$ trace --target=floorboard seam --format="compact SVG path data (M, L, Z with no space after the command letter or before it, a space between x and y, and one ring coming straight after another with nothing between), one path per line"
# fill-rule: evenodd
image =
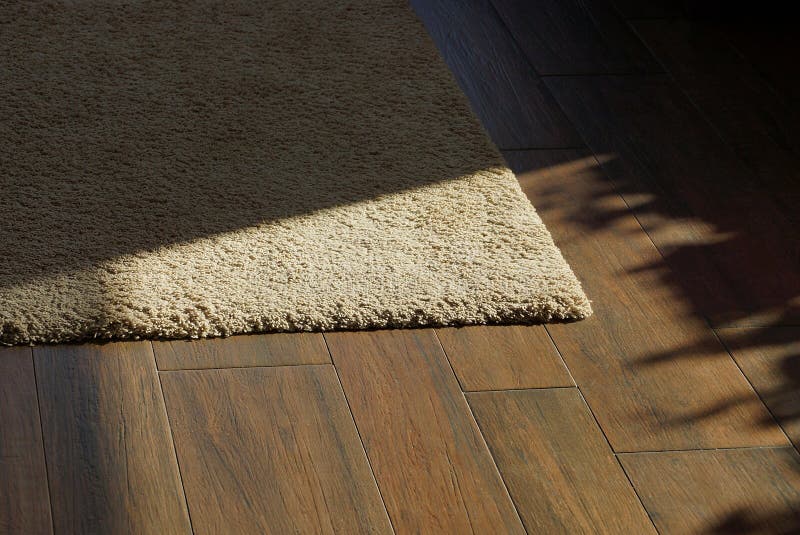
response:
M731 39L730 28L726 31L723 31L726 43L734 50L741 60L749 65L757 75L759 80L769 89L773 97L778 100L785 106L794 109L794 105L778 88L773 81L768 78L759 67L758 64L749 59L742 49L741 45L737 45L735 41Z
M594 420L597 427L601 432L606 442L609 451L617 462L617 463L629 484L630 487L651 523L655 531L660 534L660 532L650 512L646 507L636 487L626 471L619 457L614 450L609 439L590 407L579 387L576 388L582 401Z
M362 435L352 412L351 406L334 361L333 356L324 333L321 333L330 359L330 364L333 368L335 374L349 413L364 453L371 474L388 519L393 533L396 533L395 525L387 506L379 483L373 469L371 460L365 446Z
M620 193L613 178L609 177L609 182L614 192L623 202L628 212L634 219L644 234L656 250L664 265L668 270L672 271L666 260L666 256L653 239L650 234L641 222L637 213L629 204L624 195ZM704 321L707 328L725 351L730 359L739 371L745 381L755 393L761 403L772 417L775 420L774 416L763 401L760 396L741 369L732 354L722 341L715 330L709 317L696 311L696 316ZM602 168L602 164L593 150L590 149L595 160L600 168ZM786 437L785 430L776 423Z
M324 362L320 363L283 364L279 365L265 365L243 366L214 367L192 368L185 368L167 369L163 370L157 369L158 374L159 373L190 372L200 372L212 370L250 369L269 368L283 368L309 366L331 366L332 362Z
M496 461L495 456L491 449L488 442L484 436L483 431L478 423L468 399L463 389L460 389L460 393L464 402L475 425L479 435L485 446L493 466L496 472L521 525L525 533L532 534L519 512L518 506L510 492ZM435 328L433 334L452 373L460 387L460 382L444 347Z
M619 190L615 182L612 177L608 177L608 182L614 194L618 196L624 204L629 215L633 217L639 227L658 253L659 257L667 268L671 270L667 264L665 255L652 238L649 233L640 220L637 213L631 206ZM745 381L755 393L761 403L775 421L775 417L763 401L763 400L748 379L739 366L732 354L718 336L709 318L704 314L697 313L697 317L702 318L708 329L721 345L734 365L739 371ZM581 136L587 145L589 151L597 164L598 167L602 169L602 165L595 151L586 141L582 134L578 131L579 136ZM549 330L545 324L545 329L571 375L569 368ZM776 424L787 439L786 432L776 421ZM605 432L598 420L598 424L605 435ZM575 381L575 382L580 392L580 384ZM594 417L594 413L591 409L591 406L587 403ZM788 444L793 445L790 439ZM556 98L556 103L561 107ZM582 391L581 396L583 397Z
M577 385L564 385L560 386L530 387L501 388L497 389L461 390L465 394L497 393L510 392L539 391L546 390L576 389Z
M500 25L508 36L524 62L529 65L535 76L540 77L540 73L526 53L512 31L511 31L497 7L494 0L488 0L487 3L495 17L499 21ZM547 91L543 91L543 95L549 95L554 102L554 99L552 95ZM567 119L567 123L571 124L566 115L563 116ZM577 130L574 131L582 138ZM556 106L560 108L557 102L555 102Z
M797 451L795 447L790 443L785 445L744 446L730 447L707 448L672 449L658 450L624 451L615 451L613 455L620 456L643 454L680 453L698 452L739 451L762 450L785 449L792 449Z
M740 151L732 144L711 117L670 70L666 62L662 61L659 55L647 42L636 28L635 21L661 20L667 22L682 21L690 23L697 22L683 15L682 17L673 17L635 18L625 19L626 24L631 32L636 36L654 59L662 68L672 87L676 89L686 100L705 124L714 131L717 137L724 146L728 148L747 175L759 186L766 187L756 170L740 155ZM720 42L728 46L739 58L746 65L755 73L759 72L757 66L747 59L735 45L730 40L727 34L723 34ZM762 76L758 78L772 95L776 99L780 101L784 108L788 108L788 104ZM769 323L764 325L754 325L745 327L760 328L779 326L795 326L791 324L780 324L774 325ZM710 318L706 318L707 322L712 330L729 327L723 324L715 325ZM785 205L779 198L778 205L791 211L794 207L790 205ZM794 150L790 151L795 154Z
M603 429L601 425L582 392L579 384L573 375L554 339L547 325L545 325L545 331L558 355L568 372L582 401L604 438L608 447L609 452L613 455L617 463L629 484L640 505L647 516L656 532L660 533L650 513L645 506L635 486L625 470L624 467L615 452L606 433Z
M42 451L44 459L44 463L48 495L48 503L51 519L51 533L56 534L54 509L53 505L52 494L50 486L50 478L49 469L47 461L47 454L44 439L44 424L42 416L40 399L38 378L36 368L36 364L34 356L33 348L30 348L30 355L34 378L34 382L38 414L40 422L40 434Z
M186 493L184 481L177 450L176 442L169 416L169 412L166 405L166 400L164 395L163 386L157 365L157 361L155 355L155 349L151 340L149 344L158 382L159 391L161 395L162 405L168 428L173 452L175 459L180 483L185 505L190 528L193 535L195 532L192 519L191 511Z
M710 325L709 326L714 336L722 346L728 354L741 374L742 376L770 416L775 424L781 431L789 444L798 451L800 455L800 451L788 435L779 420L764 400L761 395L744 372L735 357L733 352L719 335L716 329Z

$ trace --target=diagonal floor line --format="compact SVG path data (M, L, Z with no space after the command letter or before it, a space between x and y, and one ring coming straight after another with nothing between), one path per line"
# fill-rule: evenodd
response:
M51 533L56 534L54 509L53 504L49 470L47 459L47 453L44 440L44 426L41 409L39 390L39 386L33 347L30 350L31 363L33 372L36 398L39 422L41 445L44 459L45 471L48 493L48 501L51 523Z
M180 462L177 452L176 442L169 416L169 412L167 408L161 377L157 364L154 347L152 341L148 341L148 343L153 361L154 369L161 397L163 411L169 431L172 448L175 459L187 514L191 531L195 533L192 520L191 510L188 499L186 494Z
M518 506L510 492L495 459L495 456L491 449L488 442L484 436L483 431L478 423L471 406L462 387L459 389L461 396L469 411L469 416L475 424L481 440L486 448L493 466L496 472L523 529L528 533L532 533L520 515ZM439 346L451 372L460 386L460 382L444 347L435 328L431 330Z
M396 533L395 526L387 506L379 483L375 475L371 460L365 446L363 438L352 411L349 399L343 385L331 351L324 333L322 333L323 338L333 369L343 396L347 405L348 412L350 416L357 434L369 468L372 479L377 489L391 528L393 533Z
M574 383L582 401L603 436L609 451L614 457L617 462L620 469L625 476L639 503L656 531L659 531L650 513L645 506L640 495L632 481L628 475L611 444L609 439L605 431L600 424L597 418L586 399L578 383L575 379L560 350L557 346L547 325L543 326L547 334L556 351L564 364Z

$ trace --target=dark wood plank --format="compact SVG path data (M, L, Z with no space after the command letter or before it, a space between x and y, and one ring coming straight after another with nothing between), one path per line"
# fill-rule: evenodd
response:
M655 533L653 526L577 389L553 389L473 393L467 395L469 403L529 533Z
M46 346L33 348L42 420L43 436L50 484L55 532L61 533L191 533L185 501L150 342L133 342L102 345Z
M782 19L776 17L771 20L755 20L751 17L724 23L724 33L732 44L761 75L787 104L796 111L800 110L800 72L796 67L796 60L798 53L797 28L794 17L787 16Z
M575 386L573 381L544 328L540 326L473 326L471 327L436 329L437 334L462 387L466 391Z
M800 226L800 214L797 209L800 197L800 115L783 102L760 76L731 45L716 25L705 22L649 20L635 22L633 27L691 100L748 167L754 172L762 186L761 191L772 198L788 218Z
M616 452L788 444L787 439L775 423L766 424L771 417L717 338L683 295L671 282L669 268L594 159L579 151L530 151L505 154L512 168L593 302L594 316L573 324L554 324L547 327L573 376Z
M800 243L796 239L797 227L732 150L665 76L573 77L550 78L548 84L595 154L607 155L604 168L672 269L663 276L692 303L695 310L709 319L716 326L780 324L796 324L800 318Z
M795 446L800 448L800 327L776 327L769 329L722 329L717 332L750 382Z
M52 533L52 526L47 479L31 348L0 348L0 533L11 535L32 535Z
M492 0L499 14L531 62L539 75L651 72L657 72L661 69L646 49L611 5L605 0L536 0L523 2L515 0Z
M523 527L439 343L432 330L400 330L351 333L333 333L325 335L354 417L395 529L399 533L524 533Z
M469 99L472 107L495 143L502 148L567 147L582 146L582 141L549 94L491 5L490 0L463 1L449 0L434 2L423 0L411 0L412 6L425 25L459 84Z
M621 15L626 19L659 18L667 18L680 17L685 15L683 8L684 2L677 0L612 0L614 6Z
M760 449L629 454L620 455L620 460L657 527L662 533L677 534L718 533L797 533L800 528L800 460L796 451L790 448Z
M289 365L330 363L330 358L322 335L318 333L279 333L259 335L245 335L226 338L153 342L154 349L159 370L169 370Z
M250 533L391 533L391 526L344 397L332 366L293 366L270 368L165 372L162 381L196 534Z

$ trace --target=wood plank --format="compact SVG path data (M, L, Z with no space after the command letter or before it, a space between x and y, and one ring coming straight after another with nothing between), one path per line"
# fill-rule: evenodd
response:
M517 326L478 326L436 329L437 335L464 391L494 390L574 386L571 377L544 328L540 326Z
M680 17L685 15L683 8L685 3L677 0L612 0L614 6L621 15L626 19L636 19L669 18Z
M251 533L392 533L389 520L345 400L332 366L294 366L286 367L170 372L161 374L195 534Z
M762 449L649 453L619 455L620 459L657 527L662 533L677 534L718 533L796 533L800 524L800 459L796 451L790 448Z
M787 218L800 226L800 216L797 209L800 195L800 115L784 103L753 68L746 62L714 24L682 20L664 21L647 20L633 22L635 30L691 100L758 179L762 186L761 192L771 197Z
M330 357L322 335L318 333L278 333L272 334L235 336L228 338L219 338L195 340L159 341L153 342L158 370L169 370L270 366L330 363Z
M345 392L395 529L399 533L524 533L523 527L433 330L398 330L325 334Z
M673 285L671 271L594 159L581 151L530 151L506 153L509 163L592 300L595 314L580 323L547 325L563 358L615 451L630 451L727 447L788 444L786 438L770 416L727 352L679 288Z
M529 533L655 533L653 526L577 389L554 389L474 393L468 394L468 400L483 433Z
M727 21L724 25L724 33L735 47L761 75L780 96L782 100L792 107L795 111L800 110L800 72L796 69L797 43L797 28L793 17L787 16L782 20L775 18L771 20L755 20L751 18L735 21Z
M550 78L548 84L595 154L610 155L604 161L604 169L666 259L671 269L664 279L691 300L696 311L709 319L716 326L747 326L770 324L797 324L800 318L800 249L794 221L786 217L778 204L684 96L663 75L644 76L570 77Z
M800 327L776 327L767 329L722 329L717 331L724 344L728 347L737 363L754 388L796 447L800 447Z
M530 61L538 74L545 75L650 72L659 72L661 68L607 0L536 0L524 2L513 0L492 0L499 14Z
M582 146L582 141L536 75L488 0L465 2L454 0L431 2L423 0L412 0L411 5L425 25L460 86L469 99L472 107L497 146L504 148L567 147Z
M49 346L34 347L34 355L55 531L59 533L191 533L190 524L150 342L127 342L102 345Z
M52 533L52 526L47 479L31 348L0 348L0 533L5 534L31 535Z

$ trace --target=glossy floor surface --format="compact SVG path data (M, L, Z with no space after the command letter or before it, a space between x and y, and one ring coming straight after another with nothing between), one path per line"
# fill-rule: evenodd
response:
M263 335L188 342L146 342L0 349L0 533L582 533L792 533L800 530L800 271L798 230L800 226L800 84L792 58L791 30L746 19L727 22L685 17L674 2L546 0L411 1L492 138L501 149L594 303L595 315L584 322L546 326Z

